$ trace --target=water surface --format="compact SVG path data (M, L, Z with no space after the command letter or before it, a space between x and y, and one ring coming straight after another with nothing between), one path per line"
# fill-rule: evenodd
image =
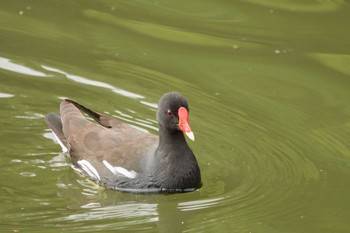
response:
M0 13L0 122L1 126L0 185L0 232L114 232L118 231L143 232L308 232L349 232L350 206L350 104L350 33L346 22L350 20L349 3L345 1L263 1L253 0L229 2L225 1L103 1L14 1L2 2ZM196 155L202 171L203 188L191 193L168 195L136 195L107 190L92 183L76 173L48 130L43 118L48 112L57 111L60 100L65 97L71 98L95 110L115 117L155 134L158 130L155 116L157 99L166 92L174 90L179 91L187 97L191 109L190 122L197 140L189 143Z

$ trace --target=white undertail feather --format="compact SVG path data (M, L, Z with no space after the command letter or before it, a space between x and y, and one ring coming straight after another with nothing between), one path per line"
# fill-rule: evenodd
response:
M62 150L63 153L67 153L68 151L68 149L62 142L54 132L52 131L53 134L56 140L60 146L61 146Z

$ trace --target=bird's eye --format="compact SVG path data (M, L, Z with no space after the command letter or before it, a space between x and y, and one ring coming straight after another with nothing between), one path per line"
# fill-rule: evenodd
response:
M167 110L167 114L168 116L172 116L174 114L169 110Z

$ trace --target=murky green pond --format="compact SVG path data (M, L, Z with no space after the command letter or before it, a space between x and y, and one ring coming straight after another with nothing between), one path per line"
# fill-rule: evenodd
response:
M348 1L279 1L275 0L215 1L135 1L89 0L66 1L14 0L1 2L0 19L0 232L190 232L337 233L350 231L350 29L350 5ZM197 157L202 171L203 187L192 193L168 195L139 195L122 193L96 186L76 173L70 166L70 161L52 139L43 118L48 112L57 111L60 99L67 96L97 111L106 113L157 134L155 118L156 104L160 96L171 90L179 91L187 97L191 110L190 122L197 141L189 143Z

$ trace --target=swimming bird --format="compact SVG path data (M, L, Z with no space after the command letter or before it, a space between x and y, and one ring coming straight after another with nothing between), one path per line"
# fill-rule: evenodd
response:
M194 135L188 122L189 110L188 104L183 95L177 92L170 92L163 95L158 102L157 118L159 126L159 136L140 130L130 125L108 116L97 113L72 100L66 99L60 103L60 115L51 112L45 117L46 121L62 148L70 157L75 168L85 176L92 180L109 188L127 192L143 193L176 192L185 192L192 191L201 187L201 178L200 169L196 158L186 141L185 134L194 141ZM90 116L94 121L88 120L85 115Z

